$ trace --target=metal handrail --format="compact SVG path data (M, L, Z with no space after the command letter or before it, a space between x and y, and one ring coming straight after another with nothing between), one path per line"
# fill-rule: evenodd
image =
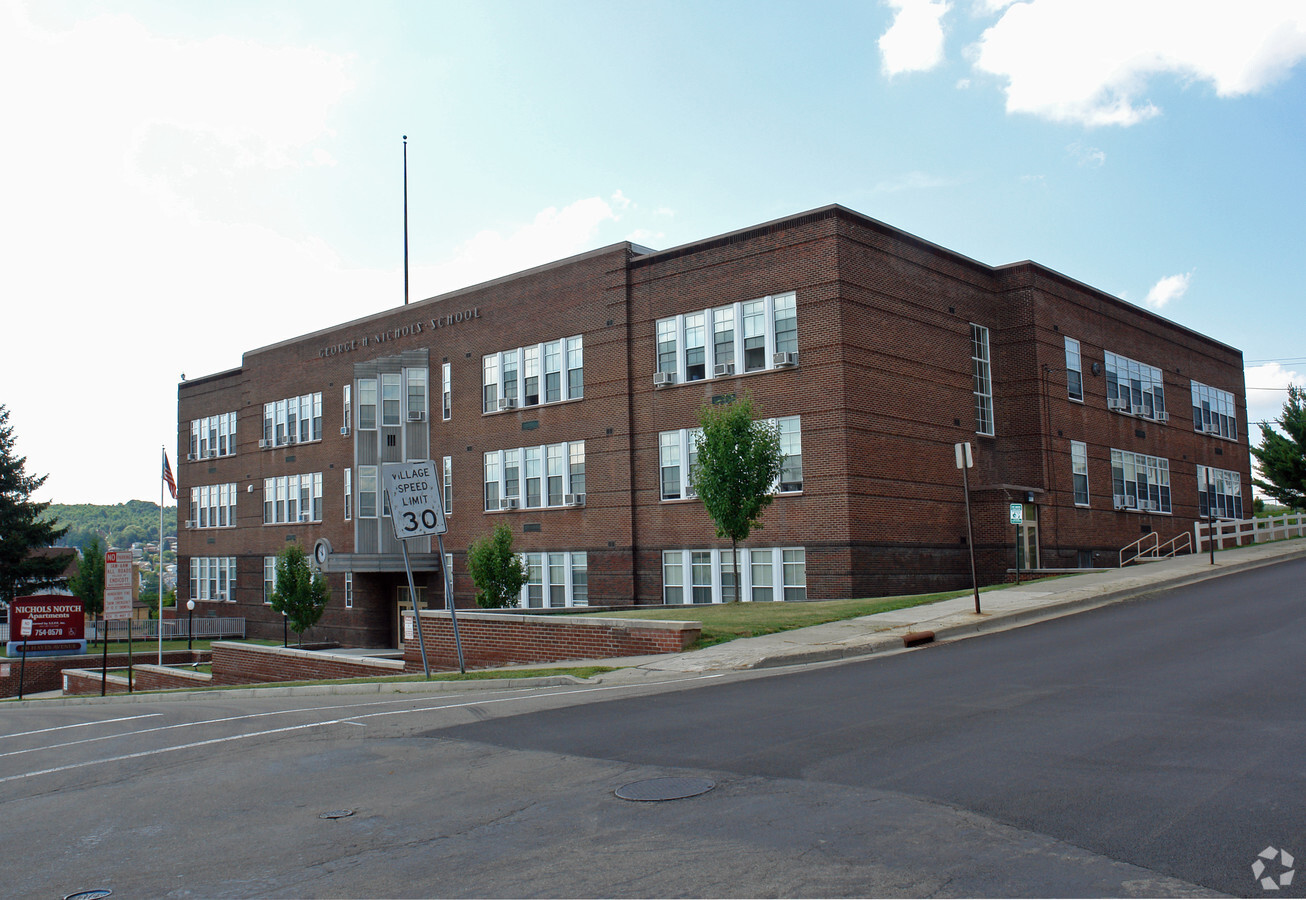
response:
M1173 538L1158 547L1158 551L1165 551L1165 547L1170 549L1165 552L1161 552L1161 556L1165 558L1170 558L1175 556L1182 552L1190 554L1193 552L1191 536L1185 531L1180 533Z
M1158 534L1154 531L1143 536L1120 550L1119 557L1119 567L1123 568L1126 563L1142 558L1158 558L1159 540ZM1130 549L1135 549L1135 553L1127 559L1125 555ZM1142 545L1150 540L1152 545L1146 549Z

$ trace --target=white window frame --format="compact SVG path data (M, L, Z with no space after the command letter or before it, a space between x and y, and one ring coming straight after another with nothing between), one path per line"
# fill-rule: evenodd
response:
M1066 336L1064 338L1067 378L1067 387L1068 399L1082 403L1084 399L1082 368L1082 356L1080 342L1076 339Z
M482 414L498 413L500 399L513 401L516 409L584 399L584 366L583 335L574 335L557 340L487 354L482 357ZM549 375L556 376L558 397L552 400L548 397ZM528 381L534 378L536 393L528 393Z
M1164 393L1164 375L1161 369L1109 351L1104 351L1104 364L1108 408L1114 411L1160 422L1168 422ZM1122 390L1127 396L1121 398ZM1129 408L1124 408L1126 402Z
M1199 502L1199 518L1206 521L1211 515L1210 508L1214 499L1214 519L1242 519L1244 509L1242 497L1241 474L1235 471L1200 465L1196 465L1196 479ZM1211 479L1209 489L1207 484L1208 471Z
M705 605L692 603L695 586L714 604L729 602L735 591L725 583L730 573L729 548L706 549L676 549L662 551L662 566L663 602L668 605L678 605L672 591L679 591L680 605ZM781 597L794 602L807 596L805 547L790 547L740 548L736 574L740 582L740 598L745 602L754 602L754 587L757 580L756 566L770 574L770 582L764 587L770 590L772 600ZM695 564L703 571L710 571L710 584L704 579L695 580Z
M567 608L588 606L588 564L586 551L532 551L519 554L527 569L528 577L519 594L517 605L522 608ZM585 574L578 583L577 572ZM561 579L554 580L561 569ZM560 597L563 602L559 603L552 602Z
M189 599L199 601L234 603L237 583L237 557L194 557L190 558Z
M1113 505L1115 509L1163 514L1172 515L1173 503L1169 461L1166 457L1158 457L1111 448ZM1148 498L1139 497L1139 488L1145 486L1148 491ZM1157 497L1153 499L1151 489L1154 484L1157 488Z
M1194 430L1200 433L1237 441L1239 437L1236 403L1232 393L1192 380L1191 389Z
M1089 488L1087 446L1084 442L1071 440L1070 445L1070 451L1072 474L1072 498L1075 506L1086 507L1092 503ZM1079 480L1082 479L1083 489L1083 501L1080 500Z
M797 353L797 321L796 292L788 291L703 310L696 310L659 319L654 323L654 350L655 372L673 375L675 385L689 383L689 336L701 316L702 339L695 338L694 349L703 348L703 377L694 381L776 370L775 358L779 349L777 345L777 312L793 314L780 316L786 322L793 320L793 328L783 330L786 336L792 331L793 338L784 337L786 347L792 343L793 349L784 351ZM747 341L762 337L762 365L745 369L745 349ZM751 333L745 336L745 307L759 310L749 321ZM718 376L715 369L718 364L734 366L733 371ZM730 331L730 341L718 347L717 334ZM729 329L724 327L728 318Z
M971 336L973 389L976 433L987 436L995 436L995 428L993 399L990 333L987 327L970 322Z
M518 509L566 508L565 496L586 493L573 488L586 485L584 440L543 445L488 451L483 454L483 508L486 513L503 511L502 503L506 500L516 500ZM515 454L518 461L518 474L515 493L508 492L507 465L507 454ZM529 498L528 479L539 479L539 505L528 505ZM561 478L560 500L556 503L551 502L550 483L551 478ZM531 463L538 463L539 475L531 475ZM495 487L492 507L490 485Z
M320 523L323 519L323 473L315 472L264 478L263 525L295 524L302 521L301 516L307 514L307 522Z

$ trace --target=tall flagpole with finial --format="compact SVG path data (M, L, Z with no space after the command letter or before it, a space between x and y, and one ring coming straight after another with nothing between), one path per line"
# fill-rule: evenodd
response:
M409 252L408 217L408 188L407 165L407 137L403 134L403 183L404 243L404 305L409 304L409 264L408 260Z
M164 491L170 474L170 468L167 461L166 446L162 446L163 464L163 473L161 473L160 497L159 550L158 585L158 665L162 667L163 619L164 547Z

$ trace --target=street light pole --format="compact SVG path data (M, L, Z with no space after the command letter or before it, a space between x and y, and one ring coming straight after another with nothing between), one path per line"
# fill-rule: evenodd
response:
M192 599L187 601L188 617L188 651L191 651L193 647L193 612L195 605L194 600Z

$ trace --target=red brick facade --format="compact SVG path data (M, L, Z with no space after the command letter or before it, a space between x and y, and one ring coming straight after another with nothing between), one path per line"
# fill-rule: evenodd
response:
M1008 504L1030 499L1042 569L1107 564L1124 544L1155 530L1163 540L1190 529L1198 513L1197 465L1238 473L1250 504L1250 468L1241 352L1033 263L990 268L841 207L832 206L665 251L617 245L246 353L240 368L180 384L178 474L183 520L192 486L234 484L235 526L181 529L179 597L186 599L191 557L235 558L238 577L227 602L203 601L219 614L245 615L250 636L275 637L282 625L263 601L263 562L290 542L330 541L332 602L310 639L397 646L399 597L406 584L397 552L363 552L356 477L379 432L359 432L358 379L373 366L421 358L429 373L429 417L393 430L424 458L452 460L453 509L444 548L453 556L454 596L460 607L473 605L465 548L500 521L508 524L522 553L585 553L590 606L663 603L665 551L716 550L725 547L697 501L661 499L659 434L695 426L700 406L747 392L766 416L801 418L802 491L778 495L746 547L802 550L802 593L820 599L963 587L970 582L963 494L952 445L970 441L974 536L981 582L1003 581L1016 559ZM656 387L658 321L791 293L796 302L797 364ZM483 459L485 452L584 441L584 506L485 511ZM482 412L482 358L575 335L583 336L583 397L500 412ZM1166 423L1107 409L1106 353L1160 369L1169 419ZM1112 450L1168 461L1170 512L1114 508ZM260 450L264 403L314 392L322 394L322 437L307 443ZM311 472L322 474L322 518L292 525L263 525L264 479ZM1195 430L1189 407L1193 380L1230 394L1239 435L1234 441ZM234 412L239 422L234 455L187 461L192 420ZM994 435L977 435L971 323L988 329ZM416 578L429 603L442 604L442 583L432 548L411 548L420 558ZM1070 442L1086 444L1089 503L1074 503ZM1068 398L1065 337L1081 345L1083 401ZM452 371L451 418L441 418L441 366ZM351 434L342 436L344 385L353 386ZM353 519L344 519L345 470L354 474ZM345 572L352 571L352 607L345 605ZM720 600L722 572L713 570L714 597Z

